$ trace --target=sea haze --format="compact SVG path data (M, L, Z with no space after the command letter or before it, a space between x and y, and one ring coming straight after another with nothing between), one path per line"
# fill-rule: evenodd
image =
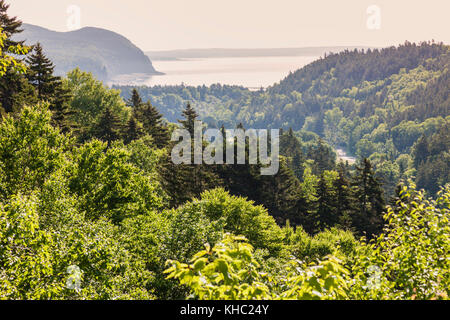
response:
M216 83L241 86L253 89L265 88L274 84L285 78L289 73L297 70L331 52L338 52L346 50L364 49L367 47L315 47L293 48L270 48L236 49L213 48L209 49L193 49L162 51L150 51L145 53L151 59L155 68L164 75L148 75L130 74L117 76L109 83L120 85L146 85L150 86L161 85L178 85L183 84L192 86L211 85Z
M318 59L320 56L279 56L275 57L236 57L214 58L185 58L170 60L161 60L153 61L153 66L165 75L152 76L135 74L122 75L113 79L109 84L132 85L146 85L150 86L161 85L178 85L182 84L193 86L209 85L218 83L222 84L243 86L253 89L270 86L286 77L292 71L294 71Z

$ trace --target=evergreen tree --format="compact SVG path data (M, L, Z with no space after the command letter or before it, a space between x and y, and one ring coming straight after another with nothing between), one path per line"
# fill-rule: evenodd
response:
M444 185L450 181L450 123L446 123L434 134L429 138L424 138L417 144L415 155L415 163L417 167L416 181L419 188L423 188L432 195L435 195L440 190L440 186Z
M136 108L140 107L143 103L142 99L137 89L133 89L131 95L130 100L129 98L126 102L128 106Z
M353 191L353 200L355 204L352 215L353 226L360 235L366 235L369 239L380 233L384 224L383 215L385 207L385 203L383 197L383 191L379 182L376 177L369 159L363 159L361 166L356 166L356 173L351 184Z
M30 85L24 75L15 73L9 70L8 70L4 76L0 78L0 114L4 112L7 113L11 113L15 114L19 113L24 105L32 105L37 103L38 101L34 87Z
M169 203L170 207L177 207L189 200L195 197L199 197L203 191L223 186L223 182L217 173L217 168L211 165L179 164L178 165L174 164L169 154L167 154L162 159L161 164L158 168L164 190L170 197ZM169 153L172 148L169 145Z
M326 178L324 172L322 172L319 181L317 189L317 211L318 229L316 232L322 231L327 228L335 227L339 222L339 213L337 209L336 197L336 193L333 184L334 180L330 183Z
M199 197L203 191L219 187L223 185L222 179L218 176L218 169L216 166L203 164L193 164L194 156L193 148L195 144L191 141L191 164L183 164L175 165L169 155L166 156L166 161L163 161L163 165L160 170L160 174L163 180L162 184L171 199L170 203L172 207L178 206L195 197ZM194 109L193 110L189 104L183 114L186 120L178 120L182 125L191 132L191 139L193 139L194 126L194 122L198 117ZM168 150L171 150L174 143L170 143Z
M107 142L108 146L114 141L120 139L121 135L121 131L122 125L121 127L120 119L112 112L110 108L106 108L100 117L93 135L100 140Z
M273 176L262 176L257 179L261 181L257 188L261 190L257 202L264 205L275 218L279 224L285 224L287 220L292 220L293 211L298 201L300 188L300 182L294 174L292 170L288 167L284 158L281 158L279 170L277 174ZM259 171L255 173L259 175Z
M53 121L56 126L59 127L62 132L65 133L76 130L77 128L76 124L71 120L71 116L75 113L70 107L70 100L72 95L69 89L64 88L61 81L55 90L55 96L53 100L50 105L50 109L53 113Z
M184 183L188 183L187 178L189 174L188 170L188 166L183 164L175 165L172 161L170 154L166 154L161 160L161 164L158 168L158 172L161 179L161 183L164 190L169 197L169 207L172 208L178 207L180 205L191 199L192 193L190 193L188 186Z
M17 17L11 17L7 14L8 8L9 10L10 5L5 2L5 0L0 0L0 27L7 38L4 43L5 47L20 45L23 45L24 41L14 41L10 38L14 35L22 32L23 30L21 29L22 25L22 21L18 20L17 21Z
M421 163L426 161L427 158L429 153L429 148L427 139L425 135L422 135L422 136L416 143L414 151L414 162L415 168L418 168Z
M321 138L319 138L317 146L313 147L309 147L307 153L308 159L314 160L314 164L312 168L314 174L318 176L325 170L333 170L335 166L335 159L330 149Z
M238 142L235 138L234 145L234 164L230 164L218 166L217 171L228 191L233 195L245 197L266 208L276 220L280 224L285 224L287 220L293 220L296 224L295 204L296 206L299 196L300 182L288 166L286 157L281 156L279 171L274 176L261 176L261 164L251 164L247 161L243 164L237 164L237 152ZM245 156L248 161L249 158L249 140L245 140ZM242 124L238 124L237 128L245 129ZM227 139L222 126L222 131L226 141ZM226 149L224 145L224 158L226 155Z
M294 173L297 178L300 179L303 177L305 159L300 141L296 138L291 127L288 132L280 135L280 154L287 157L287 163Z
M44 55L42 46L38 42L34 48L33 53L25 60L28 64L27 77L29 81L36 89L38 98L41 100L46 100L51 101L55 96L58 88L61 84L60 78L53 75L54 69L55 68L53 62Z
M50 105L50 109L53 113L53 123L60 128L63 132L67 132L75 128L75 124L69 117L75 113L70 108L70 104L69 103L72 95L69 89L65 88L61 79L61 78L53 75L55 66L51 60L47 58L43 52L43 48L39 42L34 46L33 53L25 60L28 64L27 75L28 82L35 88L38 100L44 100L48 101Z
M342 162L338 164L338 176L334 183L335 192L336 200L336 207L339 218L339 222L340 226L347 229L351 229L352 223L351 218L352 198L352 194L350 184L348 177L349 176L346 165Z
M325 111L321 110L317 117L317 119L315 123L315 133L316 133L320 136L324 136L324 127L325 129L324 121L325 115L324 117L324 112Z
M155 107L149 101L137 108L136 115L137 119L141 121L143 125L143 131L147 134L152 136L155 144L158 148L162 148L168 145L169 139L169 135L168 130L164 123L162 119L163 117Z
M198 115L195 110L191 107L190 103L188 103L185 110L182 113L184 120L179 120L179 123L181 123L183 127L189 131L192 137L193 137L194 133L194 128L195 120L197 120L198 116Z
M260 192L258 187L261 182L258 175L260 169L260 165L255 165L249 164L247 160L244 164L237 164L237 148L238 142L235 138L234 145L234 155L233 164L226 164L217 167L217 171L228 191L233 195L246 197L261 204L260 199L261 200ZM221 131L222 135L224 138L223 153L224 159L224 163L226 163L226 152L227 146L226 142L228 138L226 132L225 128L222 124ZM245 151L246 155L246 159L248 159L248 143L246 143Z
M142 136L143 132L143 131L140 124L136 119L135 115L133 114L128 121L125 127L124 136L124 143L127 144L135 140L137 140Z

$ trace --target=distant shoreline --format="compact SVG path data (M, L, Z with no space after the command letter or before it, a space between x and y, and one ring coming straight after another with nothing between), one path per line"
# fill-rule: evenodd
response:
M352 50L356 49L360 50L375 49L375 47L355 46L333 46L329 47L311 47L289 48L246 48L242 49L224 48L198 49L163 50L161 51L146 51L145 54L153 61L175 61L184 59L203 58L233 58L258 57L305 56L322 56L329 53L337 53L346 50Z

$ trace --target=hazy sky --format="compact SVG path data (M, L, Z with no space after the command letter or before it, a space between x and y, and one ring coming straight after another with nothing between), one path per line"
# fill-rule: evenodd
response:
M77 21L66 11L70 5L77 5L81 10L80 19L81 27L90 26L102 27L124 35L143 50L154 50L196 48L251 48L349 45L384 46L402 43L406 40L413 41L434 40L450 43L450 0L267 0L38 0L8 0L11 5L10 13L18 16L25 22L42 26L56 31L68 31L68 22ZM373 5L372 10L367 11Z

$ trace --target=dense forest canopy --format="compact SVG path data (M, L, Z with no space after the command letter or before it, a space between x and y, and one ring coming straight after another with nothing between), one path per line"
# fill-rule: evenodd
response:
M354 50L328 55L291 74L279 83L267 89L254 92L242 87L216 84L209 87L169 86L141 87L136 89L144 99L150 99L170 123L177 120L187 102L194 106L200 117L212 127L233 127L240 123L249 128L292 128L298 137L312 131L332 146L341 148L360 159L367 158L371 160L379 178L385 182L386 196L392 196L395 186L401 180L418 176L417 184L434 194L438 191L438 186L447 183L449 174L448 161L443 160L439 168L426 170L420 168L420 161L416 159L418 143L421 138L430 137L449 124L450 117L449 79L450 47L441 43L427 42L419 44L406 42L398 47L362 51ZM133 87L117 87L127 98ZM430 163L430 167L436 166L436 162Z
M406 44L381 50L349 51L329 55L292 74L273 87L255 92L236 86L109 88L89 73L76 69L61 77L54 76L54 66L39 43L26 45L11 39L21 32L21 21L9 16L7 3L0 0L0 299L250 299L448 299L450 283L449 91L449 46L434 43ZM172 163L170 156L174 143L169 137L175 128L192 129L194 121L201 118L212 128L283 128L280 140L280 170L273 176L260 176L260 164L193 165ZM359 158L355 164L338 161L333 148L340 146ZM248 151L248 142L234 145Z

